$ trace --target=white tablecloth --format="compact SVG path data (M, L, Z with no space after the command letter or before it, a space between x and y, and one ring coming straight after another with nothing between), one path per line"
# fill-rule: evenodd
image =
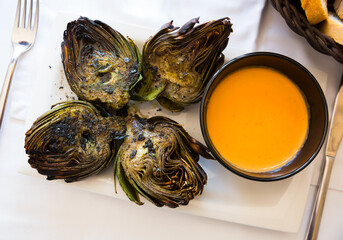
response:
M160 25L173 19L175 24L179 26L192 17L201 16L201 22L225 16L231 17L235 29L230 39L230 45L250 51L256 50L280 52L297 60L307 67L318 69L328 74L326 93L330 114L343 67L332 58L319 53L310 47L305 40L291 31L277 12L272 8L268 0L265 9L263 0L227 1L214 0L210 1L139 1L135 0L117 1L104 0L94 1L69 0L57 1L40 0L40 24L36 42L34 48L20 59L17 66L0 135L0 239L134 239L138 238L149 239L212 239L303 239L316 186L311 186L307 206L300 230L296 233L286 233L172 212L155 208L148 211L133 204L69 187L57 183L23 175L17 172L17 161L23 147L20 139L26 131L23 120L27 113L26 108L38 69L36 67L49 38L47 33L57 13L63 11L99 19L104 21L114 19L158 29ZM343 213L343 174L342 159L338 159L335 165L325 206L319 239L343 239L343 229L341 225ZM2 34L0 41L1 56L0 61L0 84L3 80L12 51L10 40L16 5L16 1L6 2L2 0L2 7L0 11L0 27Z

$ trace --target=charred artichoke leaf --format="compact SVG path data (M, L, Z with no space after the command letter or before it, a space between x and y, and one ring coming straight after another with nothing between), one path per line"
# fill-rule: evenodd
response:
M135 189L131 184L127 178L123 170L122 166L119 161L116 161L115 165L114 166L114 170L115 176L114 180L115 186L115 192L117 192L116 189L116 176L119 180L119 182L122 188L130 200L134 202L139 205L141 205L143 204L140 200L138 193ZM118 155L120 152L119 150L119 152Z
M221 67L224 62L224 56L222 52L227 46L229 36L232 31L230 20L228 17L195 26L195 24L199 22L199 18L192 19L180 28L174 27L171 22L164 25L160 31L158 32L145 43L142 54L142 73L143 77L133 89L133 99L138 100L152 100L152 98L156 98L162 106L172 111L180 111L187 105L194 103L200 100L206 85L215 72Z
M115 156L118 149L117 143L121 142L125 135L125 124L123 118L115 116L107 117L103 117L97 109L92 104L82 101L68 101L54 105L51 110L45 113L37 119L26 133L25 144L25 148L29 158L28 163L42 175L46 175L48 180L59 179L63 179L67 182L71 182L76 181L97 173L107 166Z
M178 112L183 110L184 109L184 105L179 103L174 102L163 96L159 96L157 99L160 105L164 108L169 110L173 112Z
M207 158L212 158L207 148L189 135L180 124L166 117L152 117L148 119L143 117L138 113L132 113L127 117L126 126L126 137L119 150L115 160L115 165L114 174L118 179L121 186L129 199L139 204L142 204L137 193L138 193L157 206L166 206L174 208L180 205L186 205L196 196L201 194L207 181L207 176L205 172L198 163L199 158L199 154Z
M108 107L116 110L120 109L126 105L130 99L129 90L138 82L141 70L140 63L141 56L139 50L133 41L129 38L126 39L123 35L109 26L97 20L93 21L81 16L78 20L68 23L67 28L64 33L64 40L61 45L62 53L62 61L67 80L71 88L80 99L95 103L102 104Z

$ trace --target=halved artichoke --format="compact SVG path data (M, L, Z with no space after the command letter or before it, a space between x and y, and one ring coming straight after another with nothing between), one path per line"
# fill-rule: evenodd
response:
M73 182L97 173L109 164L116 154L118 149L117 142L122 140L125 135L125 125L123 119L115 116L107 117L103 117L97 109L92 104L82 101L69 101L57 104L49 111L45 113L36 120L26 134L25 143L26 152L29 156L29 164L41 174L46 175L48 180L59 179L63 179L67 182Z
M146 42L143 48L142 59L142 69L143 79L138 83L134 89L134 100L150 101L156 98L162 106L172 111L180 111L187 105L194 103L200 100L205 87L211 77L221 66L224 62L224 56L222 52L227 46L229 36L232 31L230 20L229 18L223 18L215 21L211 21L194 27L200 18L193 18L179 29L173 26L171 22L164 25L160 31Z
M140 53L136 45L130 38L126 39L117 31L98 20L93 21L81 16L78 20L68 23L67 28L64 33L64 40L61 45L62 51L62 59L66 77L71 88L80 99L95 103L99 103L103 104L107 107L117 110L125 106L130 99L129 91L138 81L141 69L140 66Z
M206 183L207 177L205 172L198 163L199 154L207 158L212 158L206 147L193 138L177 123L169 118L158 116L147 119L140 116L136 113L128 116L126 126L127 128L126 137L118 152L115 162L114 174L118 179L121 186L130 200L138 204L144 204L140 201L139 194L140 194L157 206L166 206L174 208L180 205L186 205L197 195L201 194Z

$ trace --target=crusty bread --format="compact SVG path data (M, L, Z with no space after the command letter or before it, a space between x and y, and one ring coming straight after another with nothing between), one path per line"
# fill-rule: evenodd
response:
M338 16L342 19L343 19L343 0L335 0L334 4L334 8Z
M343 22L335 13L331 12L329 12L328 17L325 21L322 22L319 26L320 31L327 35L331 37L338 43L343 45Z
M327 2L327 0L301 0L301 5L305 12L306 16L308 20L311 25L314 25L323 21L328 17Z

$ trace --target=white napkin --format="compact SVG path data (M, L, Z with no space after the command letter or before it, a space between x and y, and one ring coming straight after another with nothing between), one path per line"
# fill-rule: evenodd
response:
M12 119L26 120L27 110L30 103L32 89L38 72L42 70L38 68L44 52L45 46L49 40L49 31L54 21L58 11L62 11L84 16L94 19L98 19L104 22L114 20L144 26L158 30L164 23L174 20L174 26L181 26L190 19L194 17L200 17L200 23L228 16L233 24L233 33L231 34L229 44L234 48L250 51L254 51L262 12L265 2L264 0L246 0L242 1L230 0L226 1L218 0L204 1L206 0L193 0L189 1L175 0L163 0L139 1L135 0L115 1L97 0L99 1L87 0L82 2L63 0L46 3L49 0L40 0L40 15L37 39L34 48L20 59L17 68L11 90L12 105L11 110L11 115Z

